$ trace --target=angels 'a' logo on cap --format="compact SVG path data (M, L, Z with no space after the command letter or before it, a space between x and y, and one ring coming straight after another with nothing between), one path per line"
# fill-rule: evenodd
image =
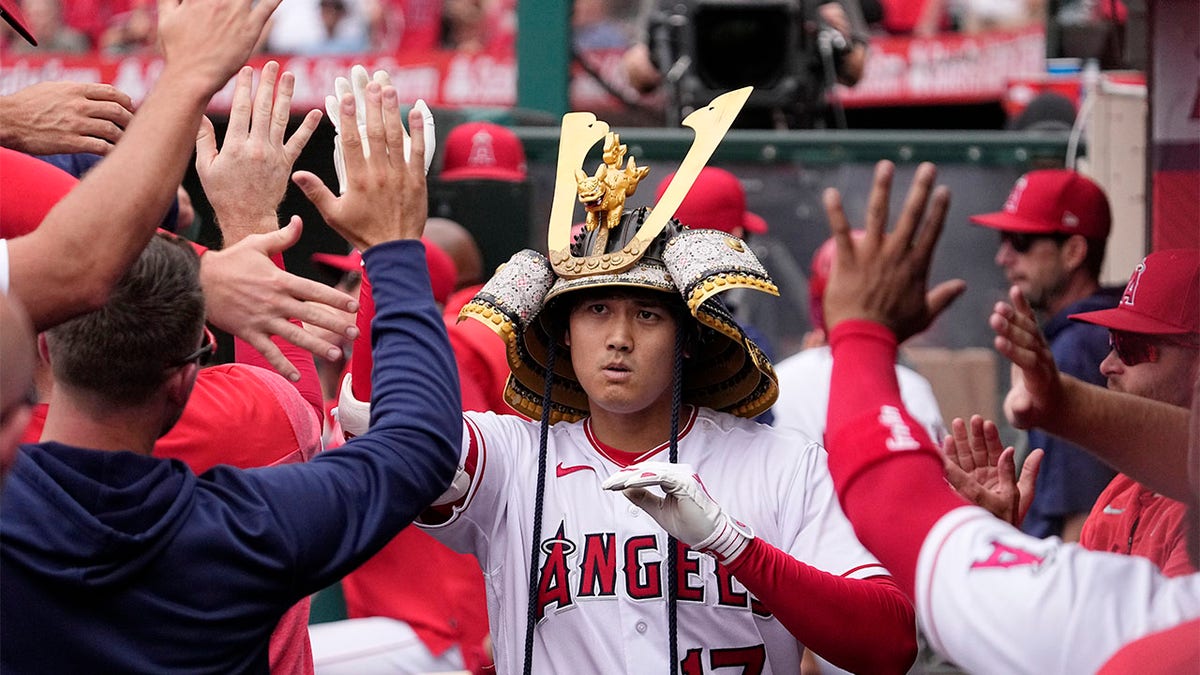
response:
M1136 267L1122 295L1120 302L1121 305L1134 306L1135 300L1141 277L1146 269L1146 260L1144 259Z
M1061 221L1063 226L1069 228L1076 228L1079 224L1079 219L1076 215L1069 211L1064 211Z
M1017 211L1020 200L1027 185L1028 181L1026 177L1022 176L1014 186L1004 205L1003 210L1009 213L1013 213Z
M480 130L473 135L471 140L472 144L467 164L471 166L495 166L497 161L493 144L493 138L491 134L484 130Z

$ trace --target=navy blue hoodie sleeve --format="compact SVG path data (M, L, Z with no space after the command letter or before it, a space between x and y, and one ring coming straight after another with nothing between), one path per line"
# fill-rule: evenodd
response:
M432 298L423 247L419 241L397 241L370 248L363 255L373 285L377 312L371 329L374 358L371 428L369 432L306 463L248 471L242 476L209 472L214 485L241 495L223 494L231 510L226 526L240 530L235 534L279 583L278 590L287 593L315 591L335 581L373 555L447 488L457 465L461 443L462 423L457 371L442 317Z

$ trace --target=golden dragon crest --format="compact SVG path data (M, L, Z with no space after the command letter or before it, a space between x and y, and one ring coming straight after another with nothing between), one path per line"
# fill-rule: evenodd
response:
M610 229L619 223L627 197L635 193L639 183L649 173L649 167L637 167L635 158L629 157L627 165L622 169L621 165L627 151L627 145L620 143L619 134L608 132L606 136L602 162L593 176L589 176L581 169L576 170L578 197L586 212L586 229L591 231L601 224Z

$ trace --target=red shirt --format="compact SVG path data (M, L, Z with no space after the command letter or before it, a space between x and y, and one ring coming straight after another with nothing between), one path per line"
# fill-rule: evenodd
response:
M1082 529L1080 544L1089 550L1113 552L1144 557L1154 562L1166 576L1173 577L1197 571L1188 558L1186 528L1186 505L1149 490L1127 476L1119 473L1099 496Z

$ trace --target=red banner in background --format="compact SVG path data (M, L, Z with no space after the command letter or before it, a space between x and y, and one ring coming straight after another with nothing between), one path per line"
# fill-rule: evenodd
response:
M855 88L837 87L844 104L849 107L972 103L1003 100L1008 78L1044 73L1045 36L1040 27L1025 31L964 36L950 34L928 39L881 37L872 40L864 78ZM296 76L295 108L323 108L325 95L332 93L334 77L347 74L354 63L363 63L369 70L386 69L404 102L421 98L434 107L513 107L516 103L516 63L514 58L441 51L402 56L372 54L316 57L294 56L257 57L250 62L257 68L273 57ZM66 80L111 83L139 102L161 72L162 60L152 56L125 57L48 55L22 56L6 55L0 65L0 95L44 80ZM605 110L620 104L592 77L576 67L571 80L571 104L574 109ZM628 92L619 50L587 53L588 63L613 87ZM227 113L232 95L232 82L214 97L209 112Z
M1045 32L1040 26L1019 31L986 33L974 35L943 34L933 38L918 38L879 36L871 39L864 76L854 88L838 86L837 91L845 107L882 107L898 105L926 105L978 103L1002 100L1007 90L1007 81L1011 78L1039 75L1045 72Z

